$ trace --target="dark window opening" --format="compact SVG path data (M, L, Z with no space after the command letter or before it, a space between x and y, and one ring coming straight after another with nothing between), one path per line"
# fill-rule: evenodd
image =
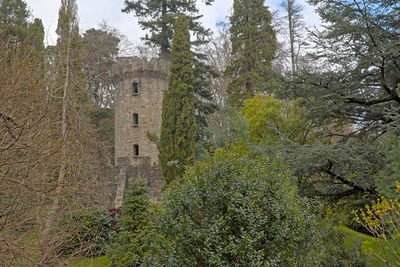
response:
M139 156L139 145L138 144L134 144L133 146L134 154L135 157Z
M139 82L133 82L132 85L132 91L133 95L138 95L139 93Z
M138 126L139 122L139 117L138 113L133 113L133 126Z

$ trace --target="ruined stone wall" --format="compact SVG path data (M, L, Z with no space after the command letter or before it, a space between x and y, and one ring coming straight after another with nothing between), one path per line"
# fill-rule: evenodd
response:
M149 158L141 158L140 162L138 167L132 167L128 170L127 175L127 186L129 187L130 184L135 181L141 179L145 180L149 189L149 196L152 201L156 202L160 201L163 183L160 166L156 165L156 166L149 164Z

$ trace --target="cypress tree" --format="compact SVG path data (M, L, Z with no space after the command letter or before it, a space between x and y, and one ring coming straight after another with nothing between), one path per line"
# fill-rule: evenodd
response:
M196 127L194 104L194 98L192 60L192 55L190 49L190 36L188 28L188 21L184 15L179 15L176 22L171 54L171 58L172 64L170 68L169 85L168 89L164 94L162 110L162 123L160 141L160 159L164 181L169 184L173 179L183 174L185 166L193 162Z
M232 46L232 55L234 59L231 64L227 69L226 74L232 76L232 81L228 87L228 91L229 95L228 100L235 106L241 106L243 101L255 95L259 83L268 81L268 75L272 60L277 49L276 34L271 24L272 18L267 6L264 6L264 0L235 0L233 7L233 14L230 18L231 26L230 30Z

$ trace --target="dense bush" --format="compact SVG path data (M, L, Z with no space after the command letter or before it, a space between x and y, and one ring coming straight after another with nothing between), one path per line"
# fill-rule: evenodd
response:
M58 254L67 255L74 255L95 256L104 254L107 247L111 241L111 233L112 219L106 209L102 208L82 208L84 209L77 210L66 215L61 219L55 230L55 231L60 232L61 240L56 249Z
M315 219L305 201L299 198L294 188L289 181L288 172L284 165L278 162L271 162L261 157L253 159L249 158L245 147L237 145L230 149L218 149L204 161L189 169L184 177L170 186L163 199L162 214L160 218L161 233L170 241L171 249L168 253L169 264L179 266L289 266L298 264L306 258L308 251L312 248L315 231Z

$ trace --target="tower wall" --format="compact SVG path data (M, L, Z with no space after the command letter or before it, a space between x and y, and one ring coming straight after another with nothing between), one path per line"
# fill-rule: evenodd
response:
M170 63L162 59L153 59L149 60L135 57L119 58L117 63L113 68L113 80L116 87L115 106L115 161L117 165L126 165L135 166L146 165L157 166L159 162L158 157L158 150L156 144L148 139L148 132L158 137L160 136L163 92L168 88L168 75ZM136 155L136 149L133 145L138 145L138 155ZM138 118L138 125L134 124Z

